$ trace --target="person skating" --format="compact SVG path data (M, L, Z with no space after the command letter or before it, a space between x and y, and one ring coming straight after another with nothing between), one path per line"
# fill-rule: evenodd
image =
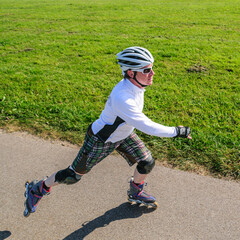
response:
M50 193L51 188L59 184L75 184L97 164L115 150L124 158L126 159L130 166L137 164L127 192L129 201L157 207L156 199L151 195L145 192L143 188L146 176L151 172L155 164L155 162L149 150L134 131L134 127L146 134L161 137L181 137L191 139L190 132L190 128L181 126L175 127L164 126L149 119L143 112L144 98L144 94L146 87L152 85L154 73L153 68L154 59L152 55L147 49L140 47L130 47L117 54L118 63L120 66L124 77L113 89L99 118L89 126L85 137L84 143L76 157L71 165L65 169L56 172L46 179L29 183L26 183L26 196L24 217L35 211L40 199L45 195Z

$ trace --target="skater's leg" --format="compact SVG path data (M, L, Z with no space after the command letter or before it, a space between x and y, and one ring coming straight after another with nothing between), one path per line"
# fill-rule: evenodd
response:
M58 173L56 172L54 173L44 181L45 185L48 187L53 187L58 185L60 183L56 182L55 181L55 175Z
M41 200L43 196L50 193L51 189L51 187L55 186L61 183L68 184L73 184L77 182L81 179L81 175L78 174L73 170L69 167L67 168L59 171L51 175L49 178L45 179L39 181L35 180L30 183L26 183L26 190L25 194L26 198L24 216L29 216L29 214L35 212L40 200Z
M147 193L143 190L144 185L144 181L147 175L152 169L154 165L155 164L151 161L148 161L148 164L143 163L139 162L134 172L134 175L130 182L130 188L128 191L128 196L130 201L133 200L139 201L147 203L153 203L157 200L154 197ZM149 165L145 170L138 167L140 166L138 165L143 166ZM139 171L140 168L141 174Z
M73 184L78 182L81 179L82 175L83 174L78 174L77 172L73 170L71 166L66 169L61 170L57 172L56 172L46 179L44 182L47 187L51 187L56 186L61 183L69 184Z
M133 181L137 184L141 184L140 183L144 182L144 181L147 176L147 174L140 174L137 169L136 167L135 169L133 177Z
M145 204L151 203L155 203L156 199L152 196L144 191L143 189L145 184L144 185L144 181L146 177L150 172L154 166L155 162L151 159L146 162L146 161L139 162L135 170L134 175L131 181L130 182L130 187L128 191L129 202L134 201L135 201L139 203L147 203Z
M132 202L143 203L150 204L155 203L155 198L143 191L144 184L145 186L144 181L146 177L152 170L155 164L155 162L150 152L145 145L137 135L134 131L130 136L123 141L117 149L117 150L128 162L130 166L137 162L137 166L134 172L134 175L130 182L130 187L128 191L128 200Z
M133 179L134 183L139 184L140 184L144 181L147 176L152 170L155 165L155 162L153 158L151 157L147 159L142 161L138 162L138 164L134 172Z
M102 142L95 136L91 130L91 127L89 127L85 139L84 143L77 156L70 167L67 168L54 173L49 177L45 180L37 181L32 182L29 187L26 196L26 204L28 212L34 212L40 199L41 199L45 192L50 192L51 187L56 186L61 183L64 184L73 184L78 182L84 174L88 173L91 169L94 166L114 151L114 149L120 144L114 143L106 143ZM41 187L36 188L40 191L34 191L36 183ZM34 203L36 199L37 204Z
M137 134L133 132L129 137L124 140L116 150L126 159L130 166L135 165L133 164L137 163L137 166L134 172L134 176L133 176L135 184L136 183L140 183L144 181L148 173L149 174L153 168L155 164L155 162L150 152L145 145L137 135Z

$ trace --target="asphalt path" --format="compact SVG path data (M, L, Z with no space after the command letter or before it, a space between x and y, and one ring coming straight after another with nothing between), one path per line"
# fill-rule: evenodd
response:
M70 165L78 152L79 147L63 142L54 142L45 140L22 133L6 133L0 129L0 163L1 167L0 180L1 185L0 192L0 239L12 239L63 240L87 239L106 240L144 239L161 240L193 240L197 239L208 240L240 240L240 183L222 180L167 168L157 165L147 179L148 185L145 189L157 198L160 207L156 210L144 206L130 205L127 201L126 192L129 186L128 179L133 173L134 167L130 168L122 157L116 154L111 155L95 167L75 185L60 185L52 189L51 194L42 199L36 212L27 218L23 217L24 205L24 184L26 180L40 179Z

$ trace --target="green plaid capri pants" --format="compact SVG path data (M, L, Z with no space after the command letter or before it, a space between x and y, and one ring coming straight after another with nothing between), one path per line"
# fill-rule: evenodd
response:
M98 137L93 134L92 130L90 125L86 134L85 138L84 143L72 164L73 170L80 174L84 174L90 171L92 168L94 166L105 158L115 150L123 157L127 160L128 164L131 166L137 162L144 161L151 161L152 159L151 153L142 141L134 131L127 138L117 142L113 143L109 142L105 143L99 140Z

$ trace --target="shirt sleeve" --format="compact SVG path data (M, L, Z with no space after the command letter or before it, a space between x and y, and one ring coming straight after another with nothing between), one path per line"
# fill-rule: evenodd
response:
M126 122L126 123L147 134L150 135L161 137L174 137L178 134L175 127L170 127L159 124L151 120L140 110L136 104L136 102L131 98L126 98L128 99L123 99L119 100L115 99L116 102L117 100L117 104L113 103L116 114Z

